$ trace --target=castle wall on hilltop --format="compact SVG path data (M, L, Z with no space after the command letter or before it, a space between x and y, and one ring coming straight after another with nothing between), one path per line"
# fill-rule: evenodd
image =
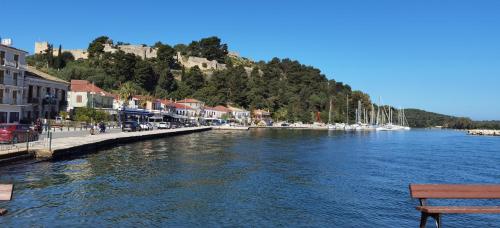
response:
M211 60L211 61L205 58L190 56L182 56L180 52L177 52L177 56L176 57L178 62L182 65L187 68L191 68L195 66L196 66L202 70L220 70L225 69L227 68L225 64L218 63L216 60Z
M76 60L79 59L88 59L88 53L86 49L63 49L60 51L64 52L68 52L71 53ZM43 54L47 51L49 44L48 42L35 42L35 48L34 53L37 54ZM58 56L58 49L56 48L53 49L53 54L54 56Z
M133 54L142 58L143 59L156 58L157 56L157 49L152 47L140 45L119 45L113 46L109 44L105 44L104 47L104 51L113 53L119 50L124 51L122 52Z
M199 67L201 70L205 71L222 70L227 68L225 64L218 63L216 60L209 60L205 58L200 57L188 56L182 56L179 51L175 57L179 63L183 66L187 68L191 68L195 66ZM113 53L117 52L119 50L124 51L122 52L133 54L142 58L142 59L155 58L157 57L157 49L152 47L140 45L118 45L104 44L104 52ZM62 49L62 52L69 52L77 59L88 59L88 53L86 49ZM48 48L49 44L48 42L35 42L35 54L41 54L45 53ZM53 50L53 55L56 56L58 55L58 50L57 48ZM235 52L231 52L230 55L233 56L239 56L239 54ZM245 68L248 74L252 68L246 67Z

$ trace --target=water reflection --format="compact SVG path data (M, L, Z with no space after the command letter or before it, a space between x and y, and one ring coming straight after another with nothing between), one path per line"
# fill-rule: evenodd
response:
M97 153L65 160L11 166L0 168L0 182L12 182L16 184L15 200L2 205L10 209L9 215L0 219L0 224L8 226L175 226L235 226L245 224L253 226L386 227L416 227L420 216L414 209L416 203L409 199L407 186L409 182L432 183L467 183L496 182L500 176L496 166L500 160L500 141L496 138L467 137L459 132L435 131L414 131L403 133L381 132L340 132L330 131L257 129L249 131L213 131L124 145ZM451 226L471 225L477 227L499 224L496 216L467 215L459 218L453 217L445 222ZM439 170L439 172L428 172L423 170Z

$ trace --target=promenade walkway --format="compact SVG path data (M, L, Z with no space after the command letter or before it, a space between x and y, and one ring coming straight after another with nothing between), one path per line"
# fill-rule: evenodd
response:
M100 149L113 146L117 144L124 143L135 142L143 140L158 138L174 135L185 134L202 131L211 130L211 127L189 127L185 128L158 130L134 132L121 132L118 128L106 133L91 135L86 131L66 132L54 133L51 142L46 138L35 142L31 142L27 150L26 143L21 143L14 145L9 145L8 149L4 149L0 148L0 164L14 160L30 158L52 158L81 153L95 152Z

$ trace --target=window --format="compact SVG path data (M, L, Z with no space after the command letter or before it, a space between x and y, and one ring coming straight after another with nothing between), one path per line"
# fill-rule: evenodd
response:
M13 85L16 86L18 85L18 77L19 73L13 73Z
M4 103L3 102L3 98L4 90L2 89L0 89L0 104Z
M10 112L9 119L9 123L12 123L19 122L19 112Z
M0 70L0 84L5 84L4 81L4 71L2 70Z
M15 54L17 55L14 55L15 67L18 68L19 68L19 55Z
M76 99L77 103L82 103L82 96L81 95L77 95Z
M33 86L31 85L29 85L28 94L28 99L34 98L33 97Z
M13 105L17 104L17 91L13 90L15 91L12 91L12 104L15 104Z
M0 123L6 123L7 121L7 112L0 112Z
M5 65L5 51L0 51L0 65Z

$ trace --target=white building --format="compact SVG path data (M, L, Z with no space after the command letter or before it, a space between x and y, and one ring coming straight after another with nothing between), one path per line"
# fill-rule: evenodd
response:
M248 124L250 121L250 112L246 110L239 108L234 107L232 106L228 106L229 111L230 110L232 118L237 122L243 124Z
M88 81L84 80L71 80L71 89L68 95L68 110L71 111L77 108L85 107L98 109L109 112L111 114L116 114L116 112L113 108L114 100L114 95L103 90L92 83Z
M226 119L226 121L229 117L230 110L228 108L218 105L220 106L212 107L206 106L203 111L203 115L204 119L209 120L219 120Z
M27 52L10 46L10 40L2 40L0 47L0 123L13 123L21 121L23 109L26 105L23 105L24 77L26 65L25 59Z

